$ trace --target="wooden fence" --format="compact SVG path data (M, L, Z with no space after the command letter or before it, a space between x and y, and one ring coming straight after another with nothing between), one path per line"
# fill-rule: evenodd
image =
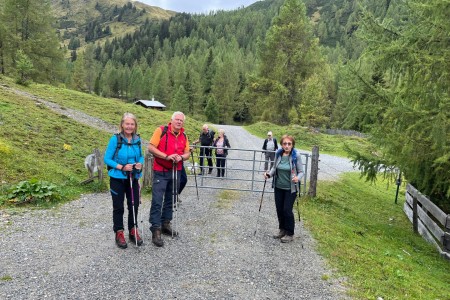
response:
M450 261L450 215L446 214L433 203L409 183L407 186L405 195L406 199L403 210L406 214L413 225L413 230L421 235L429 242L436 246L441 255Z

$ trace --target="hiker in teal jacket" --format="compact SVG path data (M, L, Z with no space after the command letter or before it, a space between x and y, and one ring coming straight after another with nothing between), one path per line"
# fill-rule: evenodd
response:
M293 211L293 207L298 191L299 183L304 174L301 158L299 153L295 148L295 138L289 135L284 135L281 139L281 148L276 152L274 165L270 171L264 173L265 179L273 177L273 184L275 199L275 203L279 226L279 232L273 238L280 239L282 243L287 243L293 241L295 222Z
M124 199L126 194L128 211L128 227L130 240L140 246L143 242L137 230L137 218L140 199L139 194L140 193L139 180L144 160L141 147L141 140L137 132L138 125L136 117L130 113L125 113L122 118L119 127L120 132L112 136L105 152L104 161L108 168L108 174L110 177L110 188L113 204L113 229L115 233L117 246L121 248L126 248L127 244L124 235L123 215L124 213ZM134 203L134 214L133 211L133 201Z

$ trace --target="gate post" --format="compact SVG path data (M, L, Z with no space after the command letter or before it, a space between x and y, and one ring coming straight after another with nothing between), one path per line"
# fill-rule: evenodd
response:
M318 173L319 167L318 169L319 157L319 148L318 146L314 146L312 150L311 164L310 185L308 192L308 196L315 197L316 195Z
M145 188L151 186L153 178L153 159L154 159L153 155L149 152L147 151L145 155L143 171L143 188Z

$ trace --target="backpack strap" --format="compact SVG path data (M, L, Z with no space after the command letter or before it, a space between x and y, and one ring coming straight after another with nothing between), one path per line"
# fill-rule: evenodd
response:
M113 155L113 160L115 160L121 147L123 143L123 140L121 135L119 134L121 133L115 133L115 135L117 139L117 144L114 156Z
M160 139L162 139L164 135L166 135L168 130L168 125L165 125L163 129L161 134ZM168 136L167 138L166 136L165 150L166 152L167 150Z

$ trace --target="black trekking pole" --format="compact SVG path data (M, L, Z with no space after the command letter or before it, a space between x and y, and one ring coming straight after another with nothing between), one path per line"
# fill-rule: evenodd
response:
M195 182L196 189L197 199L199 202L199 196L198 189L197 178L196 174L195 165L193 153L191 150L192 166L193 166L192 169L194 174Z
M133 177L132 172L129 172L130 183L131 197L132 201L133 217L133 224L135 236L135 241L136 247L138 246L137 241L137 227L135 210L134 201L133 181Z
M264 184L261 198L260 203L258 215L256 224L256 228L254 234L255 237L258 227L258 222L260 215L260 213L262 206L264 193L267 180L266 178L264 181Z
M301 195L301 185L299 182L298 187L299 185L299 190L297 200L297 209L299 223L301 221L300 214L300 208L299 203Z
M172 172L172 196L172 219L175 211L175 215L174 228L176 229L172 229L172 240L174 237L174 230L177 230L177 214L175 206L177 201L176 196L177 191L176 187L177 183L176 184L177 171L176 169L177 165L175 161L173 161Z
M143 215L141 211L140 217L141 233L141 239L144 240L144 232L143 227L144 229L143 219ZM139 205L142 209L142 201L141 192L142 186L139 181L140 180L139 178L137 184L138 182L139 194Z

